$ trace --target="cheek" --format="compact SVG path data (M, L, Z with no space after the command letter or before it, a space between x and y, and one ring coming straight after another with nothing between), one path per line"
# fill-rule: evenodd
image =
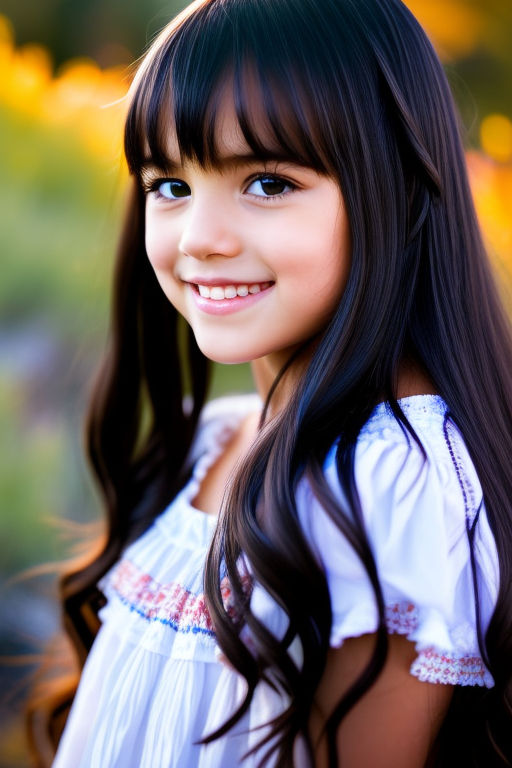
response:
M146 214L145 239L145 244L147 256L155 271L160 271L172 268L175 258L176 248L173 235L168 226L164 227L156 215Z
M325 228L322 244L322 251L319 255L319 272L325 286L326 294L333 300L339 299L345 287L350 269L351 261L351 244L348 221L343 206Z
M348 223L343 212L338 216L333 210L332 215L323 218L318 211L315 227L307 226L295 230L295 247L287 252L295 257L289 259L287 267L297 290L301 292L306 285L312 302L324 305L327 312L339 301L345 287L350 269L351 249Z

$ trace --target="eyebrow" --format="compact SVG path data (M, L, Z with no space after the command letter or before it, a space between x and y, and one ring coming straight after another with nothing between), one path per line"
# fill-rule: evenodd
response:
M223 155L214 161L213 165L222 169L228 170L260 162L287 162L296 165L300 164L284 155L272 154L266 157L257 156L254 153L236 154ZM173 173L181 169L183 166L170 158L166 158L166 162L163 168L153 162L152 158L146 158L143 163L140 170L142 174L147 173L163 171L167 173Z

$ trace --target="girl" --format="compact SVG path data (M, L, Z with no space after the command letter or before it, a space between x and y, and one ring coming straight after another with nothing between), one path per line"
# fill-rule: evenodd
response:
M197 0L161 33L142 62L131 91L124 146L134 183L119 254L110 350L93 399L89 419L89 452L108 512L109 532L102 553L86 568L65 578L63 596L68 625L85 656L92 642L98 593L104 595L101 620L54 764L56 768L227 768L234 766L401 768L511 765L512 523L512 344L484 253L471 200L455 111L442 69L422 30L400 0ZM222 399L206 406L209 360L225 363L251 362L258 395Z

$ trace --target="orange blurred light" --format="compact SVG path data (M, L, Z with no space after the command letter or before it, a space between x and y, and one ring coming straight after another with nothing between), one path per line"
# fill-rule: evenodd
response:
M14 43L14 33L12 24L8 18L1 14L0 15L0 44L7 44L12 46Z
M487 31L486 17L478 8L472 7L462 0L405 0L405 3L415 16L428 34L441 58L446 61L467 56L473 51L486 36Z
M493 159L501 163L507 163L512 161L512 123L510 119L503 115L497 114L493 114L488 116L482 121L480 129L480 139L482 148L487 155Z
M507 271L510 280L512 276L512 164L504 165L499 165L491 159L480 153L471 150L467 155L467 159L470 181L477 211L487 246L496 266Z
M124 99L128 86L127 78L124 70L120 68L102 70L93 60L83 59L67 62L54 76L51 58L47 50L40 45L27 45L17 49L13 47L12 28L8 20L0 14L0 103L35 122L56 130L64 130L82 140L87 151L102 159L110 160L121 155L122 129L125 108Z

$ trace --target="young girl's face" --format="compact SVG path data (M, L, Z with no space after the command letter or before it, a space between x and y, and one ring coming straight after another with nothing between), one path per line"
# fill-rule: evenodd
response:
M263 161L255 159L242 135L231 104L227 102L221 111L216 136L219 154L223 161L220 167L206 170L194 162L180 164L177 143L171 133L168 143L169 168L161 169L148 165L143 172L143 182L147 191L146 214L146 252L167 297L192 327L199 347L208 358L223 363L246 362L265 357L272 366L280 367L296 347L322 330L332 315L342 295L349 269L349 229L341 192L335 179L317 174L312 169L285 161Z

